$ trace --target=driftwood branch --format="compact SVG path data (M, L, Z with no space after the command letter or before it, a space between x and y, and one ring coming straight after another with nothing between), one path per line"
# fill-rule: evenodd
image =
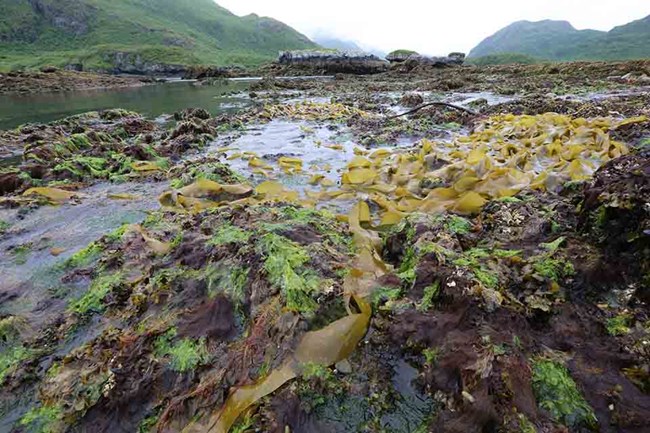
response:
M386 119L392 119L397 118L411 114L416 112L424 108L431 106L441 106L450 108L454 109L468 113L472 115L477 115L478 113L470 109L460 106L448 103L442 102L431 102L419 106L408 111L403 113L387 117Z

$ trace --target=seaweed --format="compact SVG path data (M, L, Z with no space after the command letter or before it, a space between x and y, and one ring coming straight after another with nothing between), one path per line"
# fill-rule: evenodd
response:
M562 364L546 359L537 359L532 362L533 375L532 380L533 388L539 406L549 412L553 418L569 427L576 428L581 426L593 428L598 423L593 410L585 399L567 370Z
M206 362L209 356L204 339L195 340L188 338L184 338L174 342L178 330L172 328L157 339L154 343L154 353L155 357L161 359L163 358L168 360L170 368L175 371L181 372L185 372L193 370L198 366Z

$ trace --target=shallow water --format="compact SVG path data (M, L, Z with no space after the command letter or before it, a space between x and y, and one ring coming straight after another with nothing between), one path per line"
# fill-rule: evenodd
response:
M25 123L43 123L90 111L115 108L122 108L138 112L149 117L155 117L165 113L170 114L189 107L198 107L203 108L214 114L233 111L251 104L251 100L245 97L243 93L251 83L244 81L237 82L225 81L218 84L198 86L194 83L185 81L127 88L91 90L23 95L0 95L0 129L10 129Z
M219 137L207 149L208 153L223 151L227 156L236 158L225 161L236 171L247 177L254 185L267 180L276 180L289 189L303 193L307 191L321 191L336 190L339 186L340 178L347 165L355 157L354 148L366 149L354 142L350 129L344 124L326 124L304 121L273 120L266 124L250 125L243 134ZM272 168L267 170L269 177L254 173L254 168L250 167L249 160L235 157L244 152L255 153L261 160ZM277 160L284 156L302 159L302 173L287 174L278 168ZM352 203L339 200L333 202L325 201L318 203L318 208L324 208L334 212L347 212ZM373 148L371 152L382 148L411 147L418 139L404 137L393 145ZM330 187L309 184L309 180L314 175L321 175L335 183Z
M91 242L127 223L135 223L143 220L148 210L158 209L157 196L168 186L166 182L149 183L102 184L95 185L80 192L80 199L78 203L68 203L58 206L42 206L23 215L18 209L0 209L0 219L10 224L10 229L0 240L0 280L2 284L0 290L0 299L5 299L0 305L0 313L6 313L26 315L35 310L39 303L50 296L50 292L68 288L61 287L59 267L68 258ZM125 193L137 196L137 200L123 200L109 199L107 194ZM52 248L64 250L57 255L52 254ZM10 295L15 292L19 292L20 296L14 299Z

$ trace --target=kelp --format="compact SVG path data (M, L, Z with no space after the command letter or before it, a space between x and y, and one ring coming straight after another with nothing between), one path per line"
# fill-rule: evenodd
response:
M239 184L231 185L218 183L208 179L200 179L193 183L177 190L163 192L159 198L159 201L163 207L178 208L188 210L199 211L207 208L214 207L226 202L232 202L238 199L246 197L252 193L252 189L249 185Z
M308 205L330 200L362 199L377 205L379 211L376 218L382 226L395 225L407 214L418 211L433 213L448 211L463 215L477 214L489 200L512 197L527 188L555 192L565 183L588 179L603 163L627 153L628 147L610 138L609 131L626 124L645 121L643 117L617 121L608 118L576 119L561 115L548 113L535 116L500 115L492 117L479 124L470 136L457 136L450 142L434 142L422 139L417 149L379 149L372 152L357 151L340 175L340 191L324 190L333 183L321 172L309 173L308 184L323 187L321 191L307 191L302 195L297 191L288 190L274 180L265 181L255 189L254 200L272 200L298 202ZM311 104L274 108L273 115L295 115L333 109ZM280 157L277 163L279 169L290 175L302 174L304 169L301 159L290 157ZM249 158L249 164L266 177L275 169L255 155L242 154L241 158ZM180 199L176 204L187 209L197 204L194 200ZM220 200L209 203L204 201L199 208L219 205ZM196 194L179 190L179 195L197 198ZM446 162L441 168L437 161Z
M223 408L210 418L207 423L193 422L182 431L185 433L203 432L212 433L227 433L240 415L249 407L265 396L272 393L288 381L300 375L306 365L314 364L329 366L349 357L365 334L370 320L371 312L371 307L364 299L355 296L354 298L360 311L342 318L319 330L306 333L302 338L293 355L283 363L281 367L273 371L262 380L254 384L240 387L231 392Z
M66 202L79 195L78 193L73 192L57 188L47 187L34 187L26 190L23 194L25 196L39 196L47 199L50 203L55 204L60 204Z
M213 207L274 202L315 203L330 200L356 200L348 214L339 216L339 220L346 221L352 234L356 257L344 280L344 294L349 315L319 330L305 333L294 352L277 368L256 383L240 386L232 390L224 405L206 421L196 421L185 427L185 432L205 431L226 433L244 411L256 402L300 374L305 364L331 365L349 356L365 333L370 319L370 307L365 299L372 299L380 278L392 270L381 258L380 230L399 223L404 217L416 212L433 213L448 211L463 215L477 214L489 200L510 198L526 188L555 192L563 183L588 179L601 164L628 152L627 146L610 139L608 132L622 124L609 119L576 119L554 114L536 116L495 116L482 122L470 136L459 136L449 143L439 143L423 140L417 149L380 149L372 152L357 151L341 173L340 190L302 193L287 188L276 180L267 180L254 187L241 184L229 185L201 179L185 187L162 194L159 201L165 206L192 211ZM288 309L307 314L315 310L311 295L319 282L301 274L300 268L308 258L295 243L271 232L263 237L258 249L272 284L282 290ZM432 252L472 271L468 275L488 294L498 295L499 280L481 260L487 260L481 249L451 255L422 245L423 251L412 251L413 257ZM305 105L277 107L267 113L269 118L282 117L313 119L330 115L330 108ZM287 175L304 174L303 162L298 158L282 157L277 160L277 167ZM441 289L438 282L425 288L418 309L425 311L432 306ZM276 170L253 153L243 153L237 156L247 161L252 168L268 174ZM464 234L472 230L471 222L455 216L450 232ZM308 172L308 183L315 186L323 185L324 174ZM532 265L534 272L544 277L549 264L541 261ZM500 250L493 253L496 258L507 258L517 255L518 251ZM414 268L399 270L404 277L413 279ZM559 240L543 247L551 251L563 242ZM352 312L351 300L355 302L361 312Z
M381 260L378 250L382 244L375 232L367 228L370 224L370 211L366 202L359 202L351 209L348 219L358 253L357 257L344 281L344 291L348 316L338 320L317 331L308 332L301 339L293 354L278 368L256 383L235 388L230 394L222 408L205 423L193 422L184 429L185 433L198 432L227 433L240 415L248 408L263 397L272 393L285 383L301 374L306 365L315 365L329 366L350 356L367 331L372 311L371 305L364 299L372 297L375 288L379 286L378 279L386 273L389 267ZM262 237L261 252L266 255L265 269L270 275L271 279L284 290L287 297L287 284L300 276L295 272L308 258L297 245L272 233ZM273 192L278 193L283 189L280 185L268 182L259 189L264 195ZM350 300L354 300L359 311L354 313L350 305ZM290 306L289 298L286 306Z
M370 114L361 110L339 103L320 103L307 101L303 101L295 104L286 104L266 105L258 116L263 119L287 118L300 120L321 121L340 121L356 115L369 118Z

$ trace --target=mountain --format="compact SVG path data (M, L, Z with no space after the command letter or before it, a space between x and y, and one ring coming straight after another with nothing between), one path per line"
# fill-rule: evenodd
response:
M363 51L363 49L353 41L341 39L331 36L321 36L319 35L312 37L312 40L319 45L324 48L330 49L334 49L348 51Z
M568 21L559 21L547 20L537 22L523 21L516 22L502 29L493 35L487 38L470 51L468 58L476 58L491 55L518 53L541 59L565 61L570 60L618 60L650 57L650 16L647 17L615 28L608 32L592 30L577 30Z
M59 66L81 63L85 69L104 69L116 71L154 72L158 69L162 72L186 65L254 65L276 58L278 51L288 49L307 49L317 47L308 38L286 25L273 19L254 15L239 17L210 0L0 0L0 69L34 67L49 64Z

